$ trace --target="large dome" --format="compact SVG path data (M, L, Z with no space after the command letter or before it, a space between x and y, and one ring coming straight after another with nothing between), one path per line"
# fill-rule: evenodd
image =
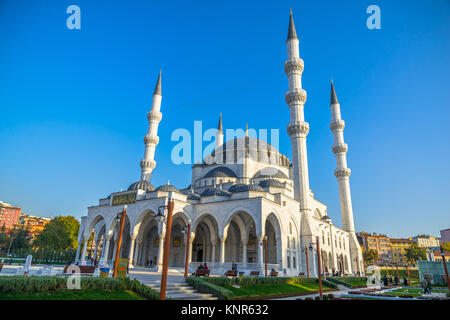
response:
M154 186L152 184L145 180L140 180L130 185L127 191L139 190L143 190L147 192L150 192L155 190Z
M236 178L236 174L230 169L222 166L223 167L218 167L211 170L204 176L204 178L217 177L231 177Z
M288 179L288 178L285 173L275 168L269 167L259 170L253 177L254 178L275 178Z
M265 141L260 139L246 136L244 137L235 138L226 142L222 145L218 147L209 155L204 158L203 164L211 164L221 163L225 164L230 163L234 163L245 156L246 156L258 162L271 163L277 162L279 166L290 167L290 161L288 157L282 154L274 147Z

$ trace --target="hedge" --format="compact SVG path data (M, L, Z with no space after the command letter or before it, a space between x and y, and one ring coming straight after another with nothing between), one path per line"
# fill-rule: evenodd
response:
M202 293L207 293L212 294L220 299L229 299L233 297L233 292L223 287L225 286L240 285L260 285L293 284L318 283L318 278L288 277L237 277L233 278L223 277L195 277L191 276L191 277L186 278L186 282ZM335 289L339 288L336 284L326 280L322 280L323 285Z
M40 293L56 291L63 291L68 290L67 285L68 277L32 276L4 276L0 278L0 293L12 294L27 293ZM159 299L159 293L151 288L141 284L136 280L131 280L128 278L108 278L86 277L81 277L80 282L81 290L99 289L106 290L131 290L148 299L154 300Z
M329 277L328 280L334 283L343 285L347 287L352 288L353 287L351 283L352 282L368 281L366 280L369 278L365 277L343 277L345 278L339 277Z

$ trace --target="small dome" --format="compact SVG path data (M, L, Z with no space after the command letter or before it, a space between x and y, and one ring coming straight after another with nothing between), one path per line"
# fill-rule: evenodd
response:
M271 167L267 167L260 170L255 174L253 178L266 178L264 177L271 178L277 178L288 179L288 177L281 171L275 168Z
M197 193L190 185L189 187L181 191L183 194L187 195L187 199L190 200L200 200L200 194Z
M164 184L166 185L162 185L157 188L156 191L173 192L180 192L177 188L172 185L168 184Z
M326 215L321 218L323 220L327 220L331 221L331 218Z
M283 188L286 186L283 183L277 180L273 179L268 179L261 181L259 184L260 187L264 188L269 187L274 187Z
M147 192L150 192L155 190L154 186L152 184L145 180L141 180L139 181L138 181L129 186L128 190L127 191L139 190L143 190Z
M187 199L190 200L200 200L201 196L198 194L194 192L195 193L190 193L187 195Z
M255 184L251 184L249 185L238 183L240 184L235 184L231 186L228 190L229 192L234 193L242 192L251 191L265 192L265 190L261 187Z
M214 188L209 188L203 191L201 194L202 198L204 196L214 196L212 195L221 196L225 196L229 197L231 194L231 193L225 190L216 188L212 187Z
M236 178L236 174L230 169L222 166L223 167L218 167L211 170L202 178L221 177L231 177Z

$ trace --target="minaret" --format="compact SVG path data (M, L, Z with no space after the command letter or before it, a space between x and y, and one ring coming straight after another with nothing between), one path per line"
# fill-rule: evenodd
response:
M347 166L346 154L348 150L348 146L344 141L343 131L346 123L341 119L340 106L336 94L332 80L331 81L331 94L330 105L332 117L330 128L332 130L334 138L334 143L332 147L332 150L335 155L337 168L334 173L338 181L340 205L342 218L342 228L349 233L349 248L350 254L351 272L358 272L363 275L364 271L363 263L362 252L355 233L351 196L350 191L349 178L351 174L351 170Z
M304 121L304 105L306 101L306 91L302 89L301 78L304 67L304 63L299 54L299 45L291 10L290 17L288 35L286 42L288 57L284 65L284 69L289 81L289 89L286 93L285 98L290 110L290 122L287 127L287 132L291 139L293 175L294 187L294 196L296 200L300 202L300 209L308 212L309 184L306 142L306 137L309 131L309 124Z
M151 110L148 112L147 116L149 123L148 133L144 137L145 148L145 152L144 159L140 160L141 174L141 180L145 180L151 184L151 176L152 172L156 165L156 161L154 160L155 152L156 147L159 142L159 138L157 134L159 124L162 118L162 114L160 111L161 101L162 97L161 92L161 70L160 72L157 83L154 91Z
M216 137L216 148L222 145L223 145L224 136L223 132L222 121L222 115L220 112L220 115L218 127Z
M348 146L344 141L343 130L345 126L345 122L341 119L340 106L337 98L332 80L331 81L331 95L330 104L332 119L330 125L330 129L332 130L334 137L334 143L332 147L332 150L335 155L337 168L334 173L338 181L340 204L342 219L342 225L344 230L350 232L354 232L354 226L352 206L350 191L349 178L351 171L347 166L346 154L348 150Z

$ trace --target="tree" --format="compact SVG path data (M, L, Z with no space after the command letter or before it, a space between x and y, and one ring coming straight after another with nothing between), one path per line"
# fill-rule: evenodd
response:
M450 242L443 242L442 246L445 252L446 251L450 251Z
M370 265L373 264L374 261L378 259L378 252L372 249L369 250L364 252L363 255L363 259L366 265Z
M415 244L412 244L410 247L406 248L405 252L406 260L410 263L414 264L419 260L425 260L427 259L426 254L426 249L424 248L419 247Z
M31 242L32 238L27 230L20 228L16 228L10 231L10 237L12 237L11 247L11 251L15 250L16 251L20 249L27 249L31 247Z
M0 230L0 250L4 251L8 249L10 242L10 236L6 229L4 225L3 225Z
M77 219L72 216L58 216L51 221L46 225L44 229L36 238L34 243L37 247L45 249L51 249L59 251L63 251L71 248L76 249L77 247L77 238L80 225Z

